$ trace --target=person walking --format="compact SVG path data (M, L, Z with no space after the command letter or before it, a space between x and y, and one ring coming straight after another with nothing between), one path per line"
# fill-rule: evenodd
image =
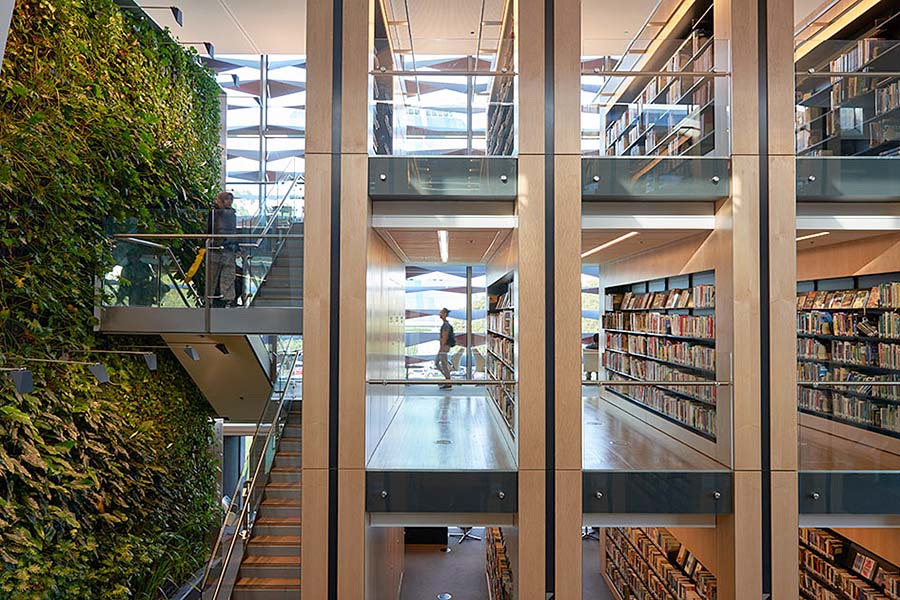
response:
M439 351L435 360L435 365L447 382L451 380L450 364L448 356L449 349L456 346L455 334L452 325L447 321L450 311L446 308L442 308L439 314L442 321L440 332L440 344ZM452 389L449 383L439 385L439 389Z
M209 276L207 282L207 293L213 300L213 306L231 307L236 305L235 283L236 271L235 259L239 246L237 240L232 238L212 237L208 251L209 269ZM215 207L211 212L208 224L208 233L212 235L232 235L236 233L236 211L232 208L234 197L231 192L221 192L216 196Z

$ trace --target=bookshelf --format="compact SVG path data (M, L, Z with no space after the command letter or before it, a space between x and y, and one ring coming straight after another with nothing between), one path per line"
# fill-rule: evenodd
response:
M802 282L798 285L797 306L797 376L802 381L900 381L900 272L871 276ZM900 383L896 386L858 386L850 388L821 388L810 385L798 385L798 408L803 413L900 439Z
M488 287L487 336L486 342L487 348L486 370L487 380L516 380L515 325L516 327L513 274L509 273ZM515 439L516 435L517 409L516 385L512 384L487 384L486 391L498 409L511 436Z
M797 156L900 156L900 77L889 74L900 72L900 9L885 4L876 14L864 15L844 27L835 38L821 42L797 63L797 71L855 73L830 77L799 77L797 81L795 120ZM864 75L865 72L876 72L880 75ZM797 39L807 37L800 31Z
M490 600L511 600L514 596L513 575L511 567L510 557L501 528L489 528L485 528L486 575Z
M830 529L799 529L800 596L808 600L816 600L820 598L835 598L839 600L900 600L900 568Z
M613 156L699 156L708 154L715 149L715 78L702 75L713 71L715 66L713 27L713 0L700 0L676 22L656 51L641 70L658 71L665 74L644 77L614 79L622 82L616 103L611 106L605 117L604 142L605 154ZM630 70L634 66L620 61L617 69ZM642 30L635 39L644 39L648 33ZM678 18L670 14L669 19Z
M717 578L702 565L695 555L670 532L663 528L610 528L605 530L604 537L605 568L603 574L610 588L620 600L629 600L636 598L642 600L717 600Z
M715 318L715 280L713 271L708 271L615 287L606 289L602 326L604 337L602 364L611 380L651 381L671 381L671 384L643 387L608 388L607 392L635 404L712 441L716 440L716 387L683 386L678 383L716 380Z

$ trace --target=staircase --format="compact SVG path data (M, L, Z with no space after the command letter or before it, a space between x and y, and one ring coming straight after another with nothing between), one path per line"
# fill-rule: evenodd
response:
M237 579L231 596L232 600L296 600L300 598L301 582L301 512L302 508L301 439L302 404L295 401L290 409L274 459L274 463L264 490L264 496L240 565Z
M284 242L275 258L269 271L251 303L251 307L302 307L303 277L303 238L287 238ZM291 235L303 235L303 223L292 223L287 233Z

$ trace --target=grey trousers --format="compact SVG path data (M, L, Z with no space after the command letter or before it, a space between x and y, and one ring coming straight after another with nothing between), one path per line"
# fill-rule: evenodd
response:
M450 371L450 364L447 351L443 351L438 353L435 359L435 366L438 370L444 377L444 378L449 380L451 378Z
M208 296L221 296L221 301L230 304L235 304L236 300L235 293L235 279L236 275L235 252L230 250L209 250L209 275L207 291Z

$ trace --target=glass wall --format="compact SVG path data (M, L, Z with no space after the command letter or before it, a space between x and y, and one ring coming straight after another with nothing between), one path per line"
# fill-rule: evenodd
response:
M460 10L459 17L439 30L446 34L439 38L415 33L422 30L432 31L428 24L431 18L426 5L396 1L376 4L375 27L374 68L372 72L370 152L377 155L509 155L516 152L515 57L513 3L500 0L485 0L478 9Z
M235 208L244 222L250 225L265 215L269 215L281 204L283 211L302 220L303 206L303 183L305 144L306 64L304 56L252 55L226 55L209 62L216 72L216 79L225 91L227 103L226 188L235 194Z
M442 378L434 363L440 344L440 331L442 323L439 314L444 307L450 311L448 321L454 329L456 345L449 353L452 379L483 379L485 370L485 327L486 309L485 271L483 266L446 265L436 266L410 266L406 266L406 286L405 290L406 306L406 374L409 379Z

